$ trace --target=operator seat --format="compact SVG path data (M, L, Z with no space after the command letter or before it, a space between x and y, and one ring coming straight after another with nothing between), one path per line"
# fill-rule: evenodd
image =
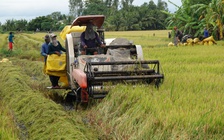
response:
M76 57L77 57L79 53L79 49L81 44L81 40L80 37L82 33L83 32L72 32L71 34L73 39L74 53Z

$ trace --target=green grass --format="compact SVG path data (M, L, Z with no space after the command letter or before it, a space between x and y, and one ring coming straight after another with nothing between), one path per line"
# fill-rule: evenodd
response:
M7 120L14 120L26 129L19 128L27 135L23 136L32 139L38 139L42 138L47 139L99 139L103 140L114 139L134 140L141 139L217 139L224 139L224 85L223 73L224 59L223 53L224 47L224 41L217 41L218 45L208 46L191 46L167 47L167 44L172 41L168 36L168 31L131 31L127 32L106 32L106 38L123 37L134 41L135 44L143 45L144 57L147 60L159 60L165 77L164 82L158 90L152 85L119 85L114 88L105 99L93 104L85 111L65 111L62 106L52 101L51 98L63 98L64 94L59 92L46 90L46 88L50 83L48 76L42 73L43 63L39 50L45 33L29 34L16 34L16 42L17 46L12 54L6 56L7 52L0 51L1 55L0 58L7 57L13 63L0 63L0 94L1 100L9 106L3 113L5 117L6 121L0 121L0 124L6 124ZM22 136L12 127L18 125L12 121L9 128L4 125L0 130L6 136L13 139ZM0 40L5 40L6 35L0 37ZM58 36L59 41L63 42ZM0 49L5 50L2 46Z
M111 137L118 139L224 139L224 91L223 85L224 81L223 76L223 52L224 48L222 40L218 42L218 45L208 46L193 46L167 47L169 40L162 36L157 38L153 36L145 36L140 38L136 37L141 35L148 35L143 32L130 33L125 36L132 35L129 39L136 38L136 43L143 44L144 56L145 59L154 59L159 60L165 75L165 81L158 91L152 87L142 87L142 85L133 87L129 85L122 85L115 88L97 108L92 109L91 115L98 114L93 117L96 122L100 123L100 128L97 124L97 128L104 132L104 136ZM122 35L126 33L118 33L115 35ZM115 37L114 33L111 37Z
M41 46L44 42L44 37L47 33L28 34L24 33L18 33L14 34L15 38L14 37L13 51L11 52L8 51L8 47L7 34L3 34L0 38L0 41L2 41L2 45L0 45L0 59L6 57L15 57L21 59L27 59L33 61L38 60L42 60L42 58L40 55ZM64 46L64 44L60 37L58 37L58 39Z
M2 100L4 100L14 113L13 115L21 132L23 135L18 137L22 139L92 139L90 138L97 139L94 133L89 132L89 128L86 128L82 122L82 118L76 114L75 116L71 116L70 114L65 111L61 105L56 103L49 98L44 95L32 84L36 80L42 81L38 78L35 79L35 72L33 71L33 75L29 77L30 71L23 70L23 66L30 65L22 62L20 62L20 67L14 67L15 61L17 60L12 61L13 64L9 63L2 63L0 68L1 76L0 81L2 84L0 85L1 93ZM53 92L48 94L53 94L54 90ZM11 135L9 131L8 135ZM31 62L31 64L35 64ZM41 69L38 70L41 71ZM40 76L41 79L41 73Z
M0 121L1 119L0 124L0 140L14 140L18 139L17 135L19 134L15 124L14 119L13 113L9 108L7 105L7 103L3 102L0 98Z

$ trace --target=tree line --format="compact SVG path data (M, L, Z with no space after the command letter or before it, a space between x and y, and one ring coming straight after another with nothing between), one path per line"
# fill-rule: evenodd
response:
M18 20L11 19L7 19L5 23L3 24L0 23L0 30L1 32L12 31L57 31L63 29L66 24L68 24L68 16L64 14L61 14L61 12L53 12L53 13L49 15L36 17L37 18L30 20L32 21L28 21L24 19Z
M23 19L19 20L7 20L5 24L0 24L0 31L20 30L25 31L33 31L37 30L44 31L59 31L63 29L65 25L70 25L73 20L77 17L83 15L88 15L101 14L107 16L104 24L104 28L109 31L118 31L141 30L152 30L171 29L175 26L182 30L184 34L190 34L193 36L198 36L202 34L205 27L209 30L210 34L214 36L218 39L223 39L224 27L224 0L181 0L182 4L183 5L179 6L172 2L172 0L168 1L175 6L178 10L173 13L169 12L168 6L166 2L162 0L158 0L156 5L153 0L149 0L149 2L146 2L140 6L133 5L133 0L69 0L69 11L68 15L62 14L59 12L55 12L49 15L43 16L38 17L29 21Z
M192 0L182 0L182 5L181 7L175 6L179 9L174 13L170 13L166 12L169 16L166 20L168 30L173 28L173 26L176 26L186 34L190 34L193 36L197 37L204 34L203 33L204 28L208 28L210 35L212 35L218 40L223 39L224 29L224 0L196 0L198 1ZM168 1L172 3L171 0ZM176 4L174 3L173 3L174 6Z
M34 31L38 29L41 31L49 31L62 30L65 25L69 25L75 18L81 15L86 15L101 14L107 16L103 27L107 30L125 30L123 31L130 30L151 30L166 29L165 20L168 16L167 14L161 12L162 9L168 12L167 3L162 1L163 0L159 0L156 5L152 0L140 6L136 6L132 4L133 0L90 0L86 1L78 0L69 0L69 11L70 11L68 15L62 14L59 12L55 12L49 15L43 16L38 17L29 21L23 19L19 20L7 19L5 24L0 24L1 31L17 30L26 31Z

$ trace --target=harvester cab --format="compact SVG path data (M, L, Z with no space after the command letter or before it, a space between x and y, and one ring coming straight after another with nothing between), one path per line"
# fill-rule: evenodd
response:
M89 16L81 16L75 19L70 27L62 31L60 36L65 40L66 51L66 62L67 76L69 84L71 91L75 94L77 102L88 102L89 98L97 99L101 99L105 97L108 93L111 87L120 82L127 83L137 83L141 82L145 84L149 84L153 83L157 88L163 82L164 76L161 72L160 64L158 60L144 60L143 53L141 45L135 45L130 41L124 38L120 38L104 39L104 30L102 27L105 17L106 16L100 15L91 15ZM104 42L105 46L104 48L99 48L97 55L80 55L80 37L81 33L86 29L86 25L90 22L97 27L97 31L102 42Z

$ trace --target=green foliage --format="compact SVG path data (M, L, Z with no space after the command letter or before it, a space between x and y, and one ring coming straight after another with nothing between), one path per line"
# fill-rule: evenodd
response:
M28 25L28 30L32 31L36 31L36 29L40 29L41 31L42 27L44 29L49 29L47 30L51 29L54 22L51 18L43 16L39 16L41 17L38 17L30 21ZM46 27L45 28L45 24L50 24Z
M77 17L80 16L83 10L83 4L82 0L69 0L69 12L70 10L69 14L73 17Z
M85 6L86 8L84 9L82 14L85 15L103 15L105 14L107 9L105 8L105 4L100 0L93 0L95 1L87 2L86 1L86 6Z
M27 30L26 26L28 22L27 21L23 19L24 20L17 20L16 23L15 27L16 25L16 30L22 31L26 31Z
M2 25L0 23L0 32L5 31L21 31L19 32L28 31L34 31L38 30L43 31L48 31L52 30L55 31L59 30L59 29L61 25L65 26L67 24L71 22L66 20L68 20L66 15L62 14L59 12L52 12L54 13L44 16L40 16L33 19L29 22L26 20L25 19L17 20L11 19L13 20L6 20L6 23Z
M218 38L222 39L223 37L223 26L224 8L223 1L221 0L215 0L209 1L211 0L199 1L196 2L192 0L183 0L182 2L182 6L177 8L179 9L174 13L168 15L170 16L166 19L167 21L168 28L171 29L175 26L176 26L180 29L186 34L190 34L196 37L202 36L203 30L206 26L210 33L210 34L214 36L217 40ZM219 31L219 35L215 32ZM170 1L168 2L170 2L175 5L175 4Z
M91 0L83 2L79 0L70 0L69 3L70 13L71 15L75 15L75 17L81 15L95 15L102 14L106 16L106 20L104 26L105 29L108 30L118 31L119 30L140 30L161 29L165 29L165 22L164 22L167 17L168 16L161 11L168 11L167 4L167 3L161 0L158 1L157 5L152 1L150 1L140 6L135 6L132 4L134 0L113 0L108 0L104 1L98 0Z
M42 31L57 31L63 29L64 26L70 24L77 17L81 15L104 15L107 17L104 26L106 30L151 30L155 29L157 30L166 28L165 22L164 22L167 17L168 16L161 11L168 11L167 3L161 0L156 4L152 0L140 6L133 6L133 0L91 0L86 1L76 0L69 0L69 11L70 11L69 15L65 15L58 12L54 12L48 15L44 16L40 16L35 18L30 21L22 20L7 20L6 24L0 25L3 31L10 31L8 30L17 31L32 31L34 32L39 30Z

